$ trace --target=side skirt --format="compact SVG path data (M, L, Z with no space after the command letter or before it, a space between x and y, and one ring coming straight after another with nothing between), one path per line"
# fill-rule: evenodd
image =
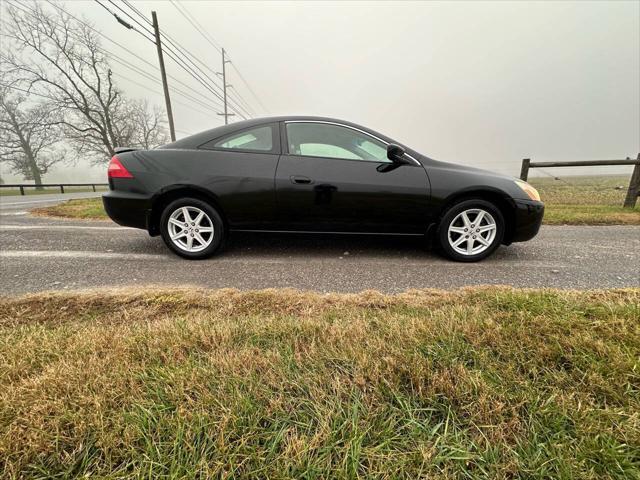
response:
M388 236L424 236L424 233L394 233L372 232L351 232L329 231L314 231L292 230L273 230L251 229L231 229L230 232L239 232L262 233L275 233L298 234L318 234L341 235L365 235Z

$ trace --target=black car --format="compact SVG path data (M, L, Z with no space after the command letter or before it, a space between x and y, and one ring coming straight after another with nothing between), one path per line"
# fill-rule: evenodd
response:
M108 167L109 191L103 197L106 212L118 224L147 230L151 236L160 234L169 248L182 257L193 259L205 258L220 250L226 236L232 231L408 235L419 235L433 239L447 257L460 261L477 261L490 255L499 245L528 240L535 236L541 224L544 208L537 191L526 182L473 168L433 160L370 129L340 120L311 117L277 117L248 120L208 130L152 150L118 149Z

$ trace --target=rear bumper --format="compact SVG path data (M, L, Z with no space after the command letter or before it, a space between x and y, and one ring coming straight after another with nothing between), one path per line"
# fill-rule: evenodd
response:
M536 236L540 228L544 213L544 202L529 200L514 200L514 229L511 238L511 242L520 242L529 240Z
M124 226L148 230L149 221L151 209L151 202L150 198L139 194L116 191L109 191L102 196L103 204L106 212L111 219L118 224Z

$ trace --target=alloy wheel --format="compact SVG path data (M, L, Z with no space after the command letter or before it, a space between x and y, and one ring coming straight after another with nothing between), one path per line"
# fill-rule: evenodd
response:
M470 256L479 254L491 247L496 236L497 228L496 221L490 213L482 209L476 208L465 210L456 216L450 224L448 228L448 240L451 247L458 253L466 256Z
M179 249L189 252L199 252L207 248L211 243L214 237L214 228L213 223L210 218L204 211L197 207L191 206L183 206L175 210L168 219L168 232L171 240Z

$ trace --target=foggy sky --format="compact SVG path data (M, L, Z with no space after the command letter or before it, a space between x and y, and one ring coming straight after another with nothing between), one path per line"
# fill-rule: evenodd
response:
M640 149L640 2L435 2L431 3L319 2L273 3L189 1L181 2L227 51L268 110L264 113L232 69L229 80L261 116L291 114L331 116L364 124L396 139L433 158L467 164L518 175L523 156L538 160L613 159L636 155ZM133 1L136 7L147 14L156 9L162 30L215 69L220 69L220 56L168 1ZM65 5L73 13L83 15L107 35L129 47L132 51L156 64L155 46L121 25L95 2L76 0ZM182 132L195 132L223 124L215 112L206 115L174 102L175 127ZM162 91L159 78L155 85L114 63L113 71L149 86L144 88L117 77L118 84L128 94L164 106L162 96L148 90ZM46 180L101 180L105 169L91 169L79 164L76 168L53 172ZM206 93L170 60L166 60L168 72ZM103 46L139 65L133 56L106 41ZM174 101L192 104L174 94Z

